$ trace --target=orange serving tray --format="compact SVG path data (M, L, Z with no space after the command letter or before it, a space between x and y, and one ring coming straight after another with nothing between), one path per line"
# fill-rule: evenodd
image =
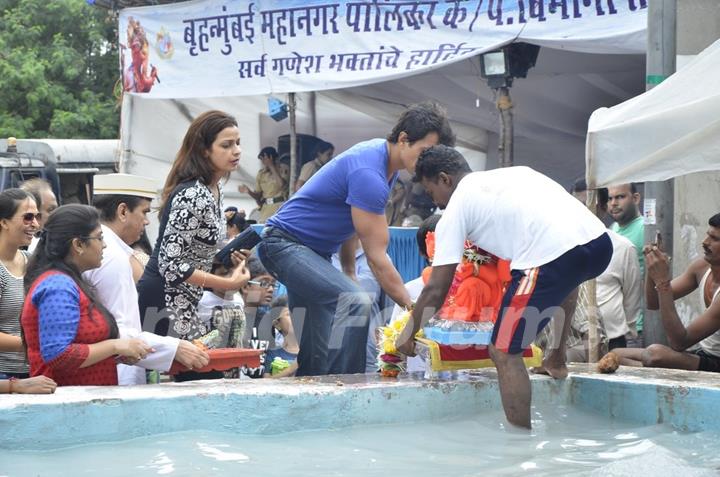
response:
M264 350L253 349L233 348L219 348L217 349L211 349L207 351L210 358L209 364L201 368L192 369L195 372L224 371L233 368L245 366L252 368L260 367L260 356ZM189 369L175 360L167 374L174 375L183 372L189 371Z

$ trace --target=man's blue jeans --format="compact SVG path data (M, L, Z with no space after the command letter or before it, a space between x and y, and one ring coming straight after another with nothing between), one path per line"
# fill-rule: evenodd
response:
M380 308L380 297L382 290L378 283L374 278L368 279L358 278L359 285L368 295L371 301L371 306L368 323L369 322L366 347L366 364L364 372L369 373L376 372L378 368L377 361L377 341L375 335L375 330L384 325L383 318Z
M330 257L323 257L298 241L291 235L276 227L267 227L263 233L263 240L258 246L258 256L270 274L287 287L290 310L296 334L301 336L297 376L361 373L365 372L365 364L368 323L371 305L368 295L353 281L331 264Z

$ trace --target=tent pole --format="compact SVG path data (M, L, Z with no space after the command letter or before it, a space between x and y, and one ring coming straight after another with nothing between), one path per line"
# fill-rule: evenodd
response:
M296 121L296 98L295 93L288 93L288 108L290 127L290 178L288 186L288 197L293 196L297 165L297 144Z
M648 21L648 42L646 62L646 91L651 89L675 72L676 64L676 17L677 7L676 0L655 0L648 3L647 17ZM645 243L651 242L655 240L656 233L660 231L666 254L673 255L674 185L674 179L660 182L646 182L644 192L646 204L655 202L654 216L657 223L645 225ZM657 312L645 310L643 337L645 346L657 343L666 345L667 341L661 320L657 319Z
M311 134L317 137L317 123L316 106L317 96L315 91L309 93L308 107L310 116L311 126Z
M586 312L588 321L588 363L596 363L599 359L599 344L598 323L599 319L596 290L596 280L593 279L586 282L588 303ZM598 211L597 192L594 188L587 190L587 206L594 215L598 216ZM565 319L573 319L572 315L571 317L565 317Z
M501 126L499 145L500 161L500 167L509 167L513 166L513 117L512 110L513 106L509 92L509 87L502 87L498 89L498 97L496 105L500 112Z

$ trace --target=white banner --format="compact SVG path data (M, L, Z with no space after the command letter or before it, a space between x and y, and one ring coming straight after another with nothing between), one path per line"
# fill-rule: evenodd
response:
M524 41L552 47L599 53L641 53L645 51L645 37L647 0L371 0L364 1L274 0L241 1L236 0L199 0L185 3L126 9L120 13L119 26L124 90L164 98L236 96L289 92L315 91L355 86L398 78L431 70L496 48L513 41Z

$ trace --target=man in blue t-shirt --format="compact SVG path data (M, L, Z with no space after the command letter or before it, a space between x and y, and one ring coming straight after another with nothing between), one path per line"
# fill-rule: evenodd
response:
M401 277L386 254L389 234L384 212L389 193L397 179L398 171L404 169L412 171L420 153L435 144L453 145L454 137L443 109L431 102L411 106L403 113L387 139L374 139L357 144L333 159L321 169L267 222L258 253L267 270L287 287L290 307L294 321L305 320L294 324L301 337L297 376L357 373L364 373L368 320L371 304L369 297L359 285L355 276L355 253L359 239L365 252L368 263L383 290L400 306L411 306L411 301ZM333 267L329 257L340 248L342 272Z

